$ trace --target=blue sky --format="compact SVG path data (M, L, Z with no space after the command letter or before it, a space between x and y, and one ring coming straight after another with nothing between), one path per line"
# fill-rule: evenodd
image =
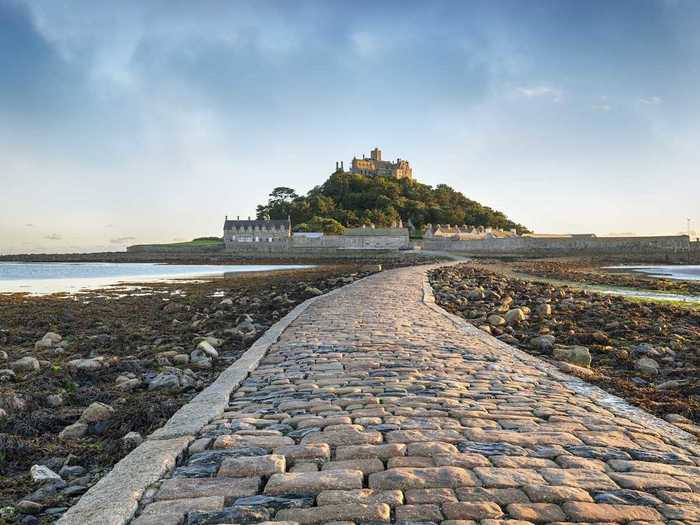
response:
M434 185L443 182L541 232L668 234L684 231L687 217L700 230L700 4L695 0L574 1L275 1L121 1L117 2L0 0L0 252L111 250L137 242L158 242L219 233L224 214L249 216L274 186L286 185L303 192L326 179L338 159L346 162L378 145L387 157L409 158L419 181Z

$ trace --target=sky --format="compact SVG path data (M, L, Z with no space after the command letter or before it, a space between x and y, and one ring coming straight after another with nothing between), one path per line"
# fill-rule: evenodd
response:
M40 1L0 0L0 253L118 251L130 244L171 241L221 233L224 215L250 217L275 186L289 186L302 193L323 182L336 166L379 145L386 158L408 158L416 179L430 185L445 183L540 233L675 234L700 227L700 2L695 0L367 1L296 1L62 0Z

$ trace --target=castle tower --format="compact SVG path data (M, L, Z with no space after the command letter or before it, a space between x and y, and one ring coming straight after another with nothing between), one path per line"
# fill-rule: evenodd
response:
M381 150L377 147L375 147L371 152L371 159L377 161L381 161Z

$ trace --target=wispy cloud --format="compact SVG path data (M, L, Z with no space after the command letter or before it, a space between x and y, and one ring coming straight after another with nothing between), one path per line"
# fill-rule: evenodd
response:
M608 112L612 109L610 105L606 104L595 104L591 106L593 110L598 111Z
M136 238L131 236L127 236L125 237L121 237L110 239L110 243L113 244L124 244L136 240Z
M555 101L559 101L563 95L563 91L561 89L546 85L541 85L537 86L520 86L516 88L516 93L527 98L534 98L545 97L553 99Z
M44 239L48 240L59 241L57 240L62 240L62 236L58 234L54 233L45 236Z
M653 96L649 97L644 97L639 99L639 102L646 105L657 105L662 103L663 101L660 97L656 96Z

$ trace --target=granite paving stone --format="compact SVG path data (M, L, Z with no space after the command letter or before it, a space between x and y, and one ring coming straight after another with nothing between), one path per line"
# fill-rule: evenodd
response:
M695 439L668 432L668 426L620 403L610 404L609 396L537 358L525 354L433 305L425 274L430 267L413 267L384 271L312 301L272 343L264 357L229 397L228 405L186 441L190 444L176 465L148 489L133 496L141 501L131 525L201 525L211 523L278 523L354 525L389 523L452 525L519 525L553 523L661 523L684 525L700 521L700 447ZM92 513L84 513L84 519L66 525L90 524Z

